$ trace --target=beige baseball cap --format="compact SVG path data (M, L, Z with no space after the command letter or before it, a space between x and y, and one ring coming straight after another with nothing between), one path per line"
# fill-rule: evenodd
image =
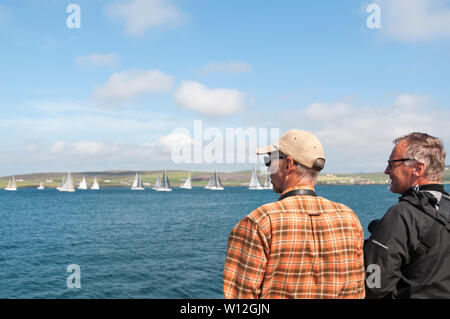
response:
M320 158L325 160L323 147L320 141L313 133L306 131L296 129L292 129L282 135L276 143L256 149L256 153L260 155L278 151L282 152L283 154L291 156L295 161L309 168L313 167L315 160Z

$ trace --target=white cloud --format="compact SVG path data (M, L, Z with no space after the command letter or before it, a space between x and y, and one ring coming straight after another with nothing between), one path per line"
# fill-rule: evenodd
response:
M128 0L126 1L116 1L106 7L106 14L112 19L122 22L125 26L125 32L130 35L135 36L142 36L148 29L163 26L176 26L182 23L185 19L185 14L178 7L168 0Z
M58 100L35 100L28 103L30 107L35 110L47 113L55 113L72 112L95 111L99 109L91 106L76 102L63 99Z
M450 38L450 2L446 0L378 0L381 6L381 32L391 38L409 42L426 41L441 38Z
M245 99L245 95L237 89L225 89L221 88L215 89L210 89L200 83L192 81L183 81L175 93L174 98L176 103L183 108L209 115L220 115L224 116L243 111L246 107Z
M339 170L347 172L364 171L379 171L385 168L385 160L389 155L393 146L392 142L395 138L415 131L427 133L440 138L445 142L450 140L450 132L447 128L450 115L450 108L438 108L429 103L429 98L414 94L401 94L393 100L391 105L359 105L353 101L347 102L314 103L296 110L278 112L276 117L272 114L272 122L266 121L270 127L280 127L280 135L292 128L302 129L311 131L317 135L324 145L327 162L327 169L333 171Z
M207 72L222 72L241 73L249 72L251 71L251 67L247 64L242 62L236 61L233 61L225 63L215 62L209 62L203 69Z
M161 137L158 142L166 151L170 151L175 147L185 145L190 145L194 143L193 139L189 136L180 132L172 132L171 134Z
M68 143L63 141L58 141L52 145L49 150L51 154L52 153L57 153L64 152L64 151L68 145Z
M106 150L104 144L98 142L86 141L81 141L73 143L73 145L72 152L76 154L82 154L88 156L93 156L104 153Z
M90 141L80 141L71 143L63 141L56 141L50 148L50 153L66 153L71 156L76 156L80 157L87 156L93 156L108 152L112 149L103 143Z
M0 126L6 131L16 132L15 139L2 139L2 145L13 143L21 139L25 139L37 137L43 140L52 140L56 137L60 137L70 136L74 138L84 138L87 136L95 136L102 139L106 138L124 140L124 139L131 140L135 137L139 138L144 135L155 134L174 128L180 124L176 121L151 112L145 113L130 114L126 112L118 112L114 114L69 114L66 116L37 117L5 118L0 118ZM17 128L33 128L29 130L23 130L17 131Z
M305 108L304 112L308 119L315 121L331 121L336 118L348 115L351 111L350 106L347 104L342 102L338 102L334 104L331 104L315 102Z
M412 110L417 109L428 104L428 100L425 98L421 96L417 95L406 94L402 94L395 100L394 104L399 107L402 108Z
M41 144L39 148L32 151L28 151L28 146L21 150L22 158L19 163L25 162L24 153L26 152L28 160L37 161L36 165L44 163L46 167L50 167L50 171L60 169L69 171L92 170L123 169L147 169L151 167L167 165L171 163L171 155L164 138L161 140L138 144L113 142L103 142L84 140L72 142L62 141L58 141L46 147Z
M425 104L417 102L427 100L423 97L403 94L396 99L394 104L402 107L383 106L371 107L347 104L340 102L321 104L314 103L299 111L298 117L327 141L332 147L356 145L358 150L372 151L390 144L393 139L401 135L414 131L427 131L438 135L450 137L444 128L444 121L441 117L450 112L444 109L444 115L436 109L425 108ZM310 115L314 109L314 116ZM320 108L315 106L320 104ZM411 111L412 106L414 111Z
M104 86L96 88L93 93L94 98L101 106L118 106L123 105L137 97L144 95L150 92L166 92L170 91L173 85L173 78L170 76L158 70L149 70L145 71L133 70L131 71L124 71L112 74Z
M98 53L93 53L93 54L86 56L79 56L75 57L75 61L78 65L90 67L105 66L111 67L118 66L119 62L119 59L117 55L112 53L112 54L103 55Z

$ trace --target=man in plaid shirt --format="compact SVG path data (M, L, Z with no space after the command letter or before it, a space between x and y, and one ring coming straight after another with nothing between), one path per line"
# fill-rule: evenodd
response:
M258 149L256 154L268 154L265 160L269 170L274 192L282 194L278 201L261 206L249 214L234 227L229 237L223 276L224 298L364 298L365 294L364 280L365 276L363 253L364 234L359 220L351 209L342 204L333 202L315 195L314 186L318 175L325 163L324 151L320 142L312 133L299 130L290 130L281 137L276 144Z

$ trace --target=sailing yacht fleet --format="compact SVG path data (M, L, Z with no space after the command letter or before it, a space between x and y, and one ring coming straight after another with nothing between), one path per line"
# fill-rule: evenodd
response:
M255 168L253 168L249 186L249 190L257 190L272 189L273 187L270 181L270 175L267 173L264 184L261 183L259 175ZM152 189L157 191L168 192L172 191L166 171L164 170L161 177L158 174L155 184ZM75 192L75 186L70 171L66 176L62 176L61 183L56 189L62 192ZM211 175L207 184L204 188L210 190L220 191L224 190L222 183L217 171L214 171ZM96 177L94 177L94 181L90 188L88 186L84 175L77 188L79 190L85 190L89 189L94 190L99 190L100 187ZM131 187L131 190L144 190L145 188L142 181L142 177L140 174L136 173L134 181ZM10 191L16 191L17 189L16 180L14 176L9 179L9 180L5 190ZM180 187L180 189L184 189L188 190L192 189L192 184L191 173ZM41 179L40 184L36 189L40 190L46 189L43 182Z

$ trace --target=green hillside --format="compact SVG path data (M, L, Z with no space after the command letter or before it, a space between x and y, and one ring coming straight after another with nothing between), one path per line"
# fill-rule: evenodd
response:
M93 183L94 177L96 177L101 187L131 187L136 173L140 173L145 187L150 187L155 184L157 176L161 176L162 171L118 171L86 172L76 172L71 174L76 186L84 176L89 186ZM389 177L381 172L376 172L372 173L359 173L355 174L335 173L328 173L319 175L317 184L334 184L338 185L353 184L385 184L389 183ZM19 175L15 175L18 187L37 187L42 179L45 187L54 188L60 185L63 176L67 176L67 172L52 172L48 173L38 173ZM178 187L183 183L190 172L193 187L201 187L206 185L212 172L202 172L196 171L192 172L175 170L173 171L166 171L172 187ZM224 186L247 186L251 176L251 171L229 172L218 172ZM0 188L5 188L11 176L0 177ZM450 167L447 165L444 177L444 183L450 183ZM262 183L265 176L261 176Z
M444 175L444 183L450 183L450 166L446 166L446 169Z
M162 175L162 171L105 171L101 172L78 172L70 173L75 185L81 182L82 178L85 177L88 185L92 184L95 176L101 187L130 187L133 183L136 173L140 174L145 187L149 187L155 184L157 177ZM50 173L39 173L19 175L15 175L17 187L37 187L42 179L44 182L45 187L54 188L60 185L63 177L68 174L64 172ZM211 172L166 171L172 187L180 186L186 179L189 173L191 174L192 186L204 186L208 183ZM245 172L219 173L223 186L234 186L247 185L251 175L251 171ZM7 184L10 176L0 177L0 188L4 188Z

